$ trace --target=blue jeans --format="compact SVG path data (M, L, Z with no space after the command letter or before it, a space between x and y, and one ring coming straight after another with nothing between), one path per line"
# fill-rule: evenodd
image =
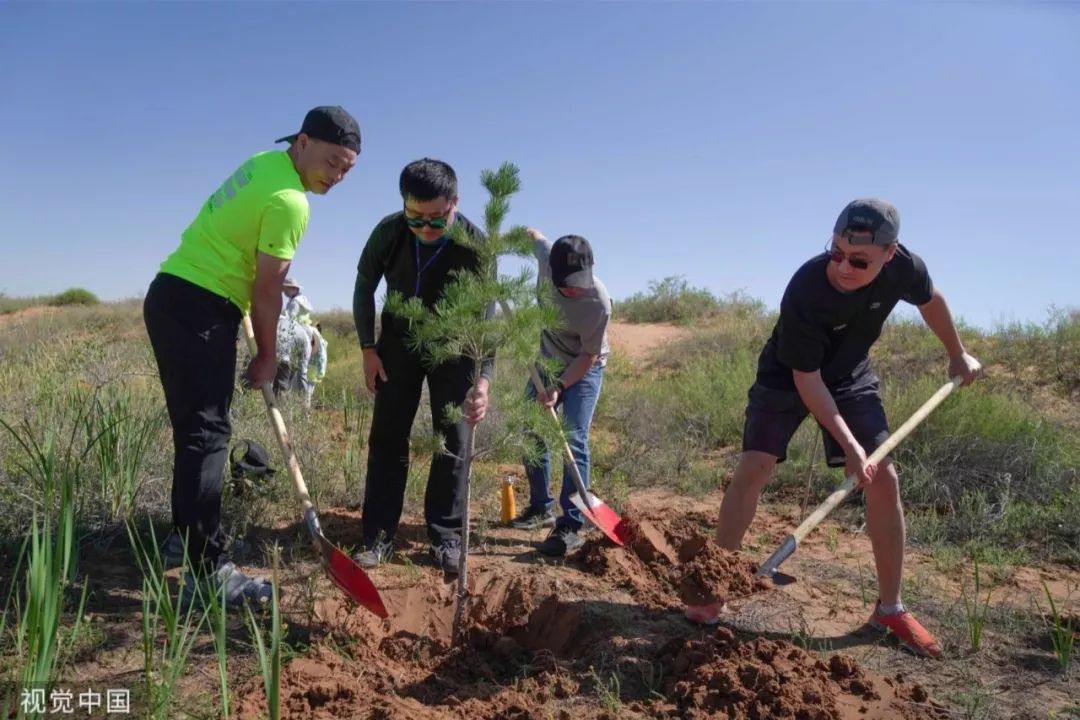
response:
M582 379L567 389L558 399L557 407L561 406L569 428L567 440L573 454L584 485L589 488L590 464L589 431L592 419L600 393L603 379L603 367L595 364ZM550 492L551 464L551 450L546 448L537 465L525 464L530 487L530 505L535 508L551 510L555 504ZM563 513L557 522L557 527L568 527L576 532L584 523L581 513L571 501L571 496L577 492L570 469L564 460L562 489L559 500ZM526 389L527 398L535 399L537 392L530 381ZM556 450L561 458L565 454L561 447Z

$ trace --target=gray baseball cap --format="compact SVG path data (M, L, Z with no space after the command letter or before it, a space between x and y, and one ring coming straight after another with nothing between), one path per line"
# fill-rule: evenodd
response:
M833 234L843 236L852 244L871 244L881 246L887 246L896 243L898 239L900 220L897 208L885 200L871 198L867 199L857 199L849 203L840 214L834 226Z

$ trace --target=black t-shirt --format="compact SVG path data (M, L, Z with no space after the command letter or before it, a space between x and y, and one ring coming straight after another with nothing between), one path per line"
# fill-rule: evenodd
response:
M779 319L759 357L757 381L763 386L784 390L795 390L793 370L808 372L819 370L826 385L832 390L857 388L862 382L873 377L869 365L869 350L879 336L884 323L899 300L921 306L931 300L933 285L923 260L899 243L893 258L870 285L849 293L840 292L830 284L825 272L831 258L826 252L806 262L792 277L782 298Z

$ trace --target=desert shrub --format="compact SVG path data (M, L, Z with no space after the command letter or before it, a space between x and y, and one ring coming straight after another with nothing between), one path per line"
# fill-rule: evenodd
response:
M57 306L82 305L97 305L100 301L94 293L82 288L72 288L55 295L49 302L50 305Z

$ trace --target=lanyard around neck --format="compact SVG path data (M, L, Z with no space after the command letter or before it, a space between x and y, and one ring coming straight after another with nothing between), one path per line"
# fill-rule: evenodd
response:
M449 242L447 238L441 240L438 248L430 258L421 267L420 262L420 247L421 243L419 238L414 238L415 255L417 268L415 285L414 296L419 296L421 275L436 259Z

